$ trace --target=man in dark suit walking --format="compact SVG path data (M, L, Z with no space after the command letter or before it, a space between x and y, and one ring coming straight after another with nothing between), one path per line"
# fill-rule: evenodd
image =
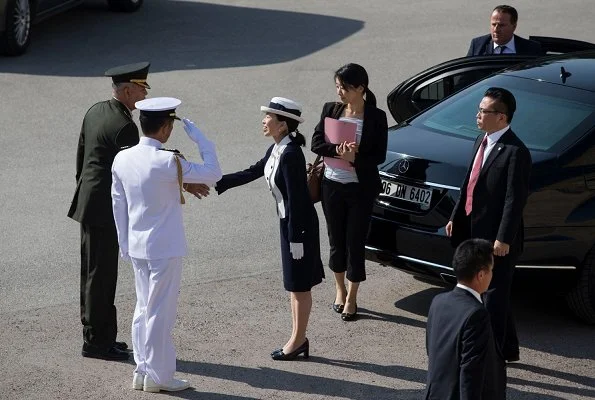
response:
M84 118L78 143L76 167L76 177L77 185L68 216L81 224L81 262L80 307L84 341L82 351L82 356L112 360L121 360L128 359L127 344L123 342L116 342L117 330L117 317L114 303L117 279L118 257L118 243L116 229L112 210L111 189L112 180L111 169L114 158L120 149L138 144L139 140L139 131L132 118L131 111L135 109L135 102L142 100L146 97L149 86L146 80L150 63L145 62L112 68L104 73L113 79L113 98L93 105L87 112Z
M470 239L463 242L457 249L453 258L453 265L458 284L452 291L438 295L433 299L428 316L426 334L426 346L429 360L425 400L486 400L505 399L505 371L504 362L496 351L488 312L482 304L481 294L486 291L492 278L493 258L493 248L492 243L483 239Z
M497 54L542 55L544 55L540 43L532 40L525 39L514 34L517 25L518 17L517 10L513 7L506 5L500 5L494 8L491 17L491 21L490 34L474 38L471 42L467 55L468 56L490 55Z
M476 139L473 152L474 156L461 189L460 197L446 227L446 234L452 237L454 246L467 238L482 238L492 242L495 258L493 279L484 297L486 306L490 313L496 345L507 361L517 361L519 357L519 345L510 305L510 294L515 265L523 249L523 210L528 196L530 171L532 163L530 154L528 149L509 127L516 109L516 100L510 91L500 88L489 88L480 103L476 117L478 128L485 132Z

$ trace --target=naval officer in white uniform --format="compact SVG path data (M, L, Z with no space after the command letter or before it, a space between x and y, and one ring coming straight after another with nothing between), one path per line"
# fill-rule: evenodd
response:
M135 103L136 108L140 110L139 120L144 136L137 145L118 153L112 165L112 201L121 255L125 259L130 259L134 269L137 300L132 326L132 339L136 368L133 375L133 389L151 392L184 390L189 387L189 382L174 378L176 363L176 354L171 335L176 316L177 301L181 277L182 257L186 255L186 243L182 214L183 195L182 190L183 183L200 183L213 186L222 176L214 144L189 120L184 119L184 128L190 138L197 144L203 164L188 162L178 152L162 149L162 145L168 140L173 129L174 120L179 119L174 111L182 102L173 98L152 98Z

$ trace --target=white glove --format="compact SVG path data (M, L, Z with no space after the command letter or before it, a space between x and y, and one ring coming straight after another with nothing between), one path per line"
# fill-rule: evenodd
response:
M183 118L182 120L184 124L184 129L188 135L190 139L196 143L199 143L200 138L205 136L204 135L200 130L194 123L194 122L186 118Z
M120 256L122 259L122 260L127 262L131 262L131 260L129 255L127 251L122 251L124 250L120 249Z
M303 244L301 243L290 243L290 252L292 253L293 259L297 260L302 258L304 254Z

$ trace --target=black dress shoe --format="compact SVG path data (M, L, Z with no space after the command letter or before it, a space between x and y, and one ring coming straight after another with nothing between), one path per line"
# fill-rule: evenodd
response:
M110 361L114 361L129 360L129 353L125 351L121 350L114 346L108 349L104 349L84 344L83 348L81 353L83 357L94 358L106 360Z
M520 361L520 356L517 352L516 354L513 354L505 356L505 359L507 363L516 362Z
M344 309L344 305L342 304L333 304L332 308L333 308L334 311L338 313L342 313Z
M126 342L116 342L118 341L114 342L114 347L115 347L121 350L127 350L128 348L128 346Z
M309 359L309 340L306 338L305 342L299 347L291 353L285 354L281 348L279 351L271 353L272 360L278 360L287 361L296 359L299 354L303 353L305 359Z
M357 306L356 304L354 313L350 313L344 312L341 314L341 319L344 321L353 321L357 319Z

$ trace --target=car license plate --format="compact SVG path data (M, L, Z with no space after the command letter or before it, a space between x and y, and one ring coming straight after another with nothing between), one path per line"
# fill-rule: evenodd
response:
M432 189L425 189L400 183L382 180L382 184L383 190L380 195L388 196L419 204L421 205L422 209L428 209L430 205L432 194Z

